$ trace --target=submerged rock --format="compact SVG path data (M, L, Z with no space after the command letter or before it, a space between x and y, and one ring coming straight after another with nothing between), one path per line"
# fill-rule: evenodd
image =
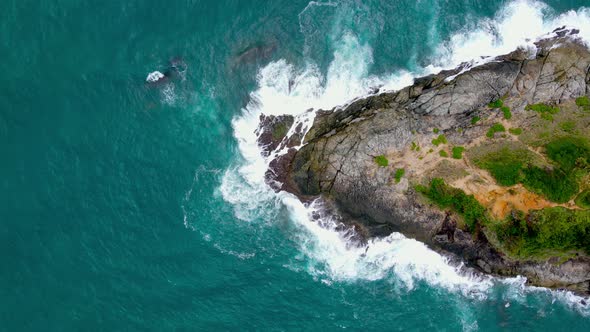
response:
M445 254L459 256L470 265L486 273L509 276L524 275L531 284L555 288L565 288L581 294L590 294L590 258L584 254L564 259L549 255L527 258L510 256L499 247L498 242L485 227L471 230L457 224L461 218L428 202L414 187L438 173L446 176L482 201L477 188L484 186L496 188L497 184L491 184L487 173L470 174L474 167L467 160L453 164L462 171L450 176L453 167L435 168L440 160L437 138L455 146L478 145L493 121L508 121L501 118L501 112L483 111L487 104L502 98L514 113L516 119L526 132L532 115L524 111L525 105L542 103L561 104L590 93L590 51L573 38L577 32L560 28L555 31L555 38L538 41L536 50L520 49L468 70L466 66L417 79L414 84L399 91L383 93L355 101L342 110L318 111L313 125L304 137L305 145L297 150L286 135L294 121L288 116L260 118L259 139L266 157L282 145L288 152L273 157L267 172L267 182L276 190L287 190L307 202L319 197L333 205L344 223L354 226L362 237L385 236L395 231L416 239ZM374 161L377 156L385 156L391 160L387 166L379 165ZM396 169L405 169L405 175L396 178ZM468 174L470 181L460 180ZM440 156L448 153L443 147ZM427 153L425 147L433 146Z

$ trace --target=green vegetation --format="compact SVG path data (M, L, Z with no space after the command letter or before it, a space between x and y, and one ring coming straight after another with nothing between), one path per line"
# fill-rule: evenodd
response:
M561 110L557 107L548 105L543 103L538 103L540 104L530 104L525 107L525 110L529 110L534 111L538 113L545 113L556 114Z
M500 109L503 113L505 119L508 120L512 118L512 114L510 108L506 106L502 106Z
M389 163L388 159L383 155L379 155L379 156L374 157L374 161L381 167L387 167Z
M447 140L444 134L441 134L436 138L432 140L432 144L436 146L439 146L441 144L447 144Z
M437 128L433 128L433 133L438 134L439 133L439 129Z
M577 106L581 107L584 111L590 111L590 98L587 97L589 96L584 96L577 98L575 101Z
M420 146L414 142L412 142L411 149L412 151L416 151L416 152L420 151Z
M501 108L503 105L503 101L502 99L498 99L498 100L493 101L488 104L488 107L491 108Z
M439 153L440 156L446 158L449 156L447 152L444 150L440 150Z
M534 257L555 256L559 251L563 253L574 250L583 250L590 254L590 210L572 210L560 207L531 211L527 216L521 212L514 212L503 222L497 222L492 227L501 243L513 256L522 257Z
M397 169L394 175L395 181L397 183L399 183L400 182L402 177L403 177L405 173L405 169L401 168L402 169Z
M530 152L525 149L512 149L505 147L499 150L491 152L485 155L481 158L477 158L474 160L476 165L481 168L488 170L500 185L507 186L511 186L521 182L523 177L522 170L525 165L526 165Z
M531 191L545 196L549 200L558 203L564 203L569 201L579 190L579 186L573 173L567 173L560 169L544 169L537 167L529 167L523 169L523 175L522 182L525 187Z
M471 120L471 124L474 125L482 119L478 116L474 116Z
M465 148L460 146L456 146L452 148L452 158L457 159L461 159L463 158L462 155Z
M579 137L570 136L566 137L562 137L555 140L546 145L546 152L549 158L556 162L565 172L570 172L575 168L577 164L586 164L590 159L590 148L587 139Z
M544 196L551 201L559 203L566 203L579 192L578 174L582 166L587 165L590 158L590 148L584 139L572 137L564 137L555 140L546 145L547 156L556 163L557 167L552 167L537 162L534 154L525 148L518 148L506 146L475 157L474 162L478 167L488 170L499 185L510 186L521 183L529 190Z
M549 121L553 121L553 115L559 113L560 109L558 107L554 106L550 106L543 103L538 103L540 104L530 104L525 107L526 110L534 111L540 114L541 118L542 118Z
M271 133L273 140L280 140L284 138L288 132L289 128L287 125L287 124L281 122L273 129Z
M521 211L515 210L504 220L494 220L487 213L485 208L477 201L473 195L468 195L462 190L449 186L440 178L434 178L428 186L420 185L415 186L416 191L421 193L440 209L449 209L461 217L467 230L473 232L482 227L488 229L495 237L499 243L500 249L514 257L530 258L554 256L580 250L590 253L590 210L572 210L560 207L548 208L541 210L531 211L528 215ZM486 235L491 233L486 231Z
M516 135L521 135L523 131L521 128L510 128L509 131L511 134Z
M590 209L590 190L585 190L576 197L575 201L576 205L580 207L580 208L589 209Z
M573 121L566 121L562 123L558 126L565 132L570 133L574 133L576 127L576 123Z
M416 190L424 195L439 207L444 209L449 208L461 216L462 216L466 226L469 231L473 231L478 223L485 223L487 219L485 213L485 208L477 201L473 195L467 195L462 190L449 186L440 178L433 178L428 187L420 185L416 186Z
M553 122L554 120L553 114L549 113L541 113L541 118L548 121Z
M492 125L486 134L487 137L492 138L494 137L495 133L501 132L505 132L505 128L502 124L498 123Z

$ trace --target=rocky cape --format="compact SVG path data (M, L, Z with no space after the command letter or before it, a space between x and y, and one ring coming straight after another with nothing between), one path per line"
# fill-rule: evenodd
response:
M415 186L445 168L466 191L482 201L482 190L502 190L483 172L477 181L457 180L455 169L468 169L468 161L449 161L428 149L440 130L451 145L476 146L494 121L504 121L499 112L491 114L485 105L502 97L511 109L520 126L526 131L532 116L525 111L525 105L543 103L554 105L572 103L575 98L590 94L590 50L576 38L577 30L556 29L551 36L536 42L536 49L520 49L472 68L464 64L455 69L416 79L413 85L394 92L377 93L355 101L343 108L317 111L313 125L307 131L290 116L262 116L258 134L263 153L272 160L266 175L267 182L273 189L290 192L307 203L320 198L329 211L338 216L344 225L355 229L360 242L365 238L386 236L396 231L425 243L430 247L448 256L460 259L472 267L485 273L504 276L524 275L530 284L553 288L564 288L582 295L590 295L590 258L582 253L567 258L547 257L540 259L525 259L510 257L497 248L483 232L470 232L458 225L458 216L431 203L415 190ZM385 167L375 162L376 156L386 156L389 162ZM395 169L405 169L405 175L396 178ZM485 119L474 124L474 117ZM484 189L478 183L487 183Z

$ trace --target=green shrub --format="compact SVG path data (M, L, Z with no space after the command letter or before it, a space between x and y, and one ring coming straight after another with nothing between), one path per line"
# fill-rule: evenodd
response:
M558 203L564 203L569 201L579 190L579 186L574 176L571 172L567 173L560 169L544 169L534 166L523 169L524 177L522 181L523 185L532 192L535 192L544 196L549 200Z
M499 241L515 256L527 258L538 257L555 256L557 252L567 252L573 250L583 250L590 254L590 210L572 210L559 207L532 211L527 215L519 211L513 213L503 222L494 223L493 227Z
M444 150L440 150L439 153L440 156L446 158L449 156L447 152Z
M384 155L381 155L374 157L374 161L381 167L387 167L388 165L388 160Z
M420 146L418 145L414 142L412 142L411 149L413 151L420 151Z
M585 190L576 197L575 201L576 205L580 207L580 208L589 209L590 209L590 190Z
M537 103L539 104L530 104L525 107L525 110L529 110L534 111L539 113L543 113L556 114L561 110L558 107L550 106L546 104L542 103Z
M590 148L587 139L578 137L570 136L559 138L549 143L545 146L548 157L559 165L564 171L569 172L574 169L579 158L590 160Z
M436 138L432 140L432 144L436 146L439 146L441 144L447 144L447 140L445 136L446 135L441 134Z
M512 150L508 148L503 148L503 149L488 154L482 158L475 161L475 164L480 168L488 170L498 183L503 186L512 186L523 180L522 168L526 166L528 154L526 150Z
M452 158L457 159L462 159L462 154L465 149L465 148L460 146L456 146L452 148Z
M498 123L492 125L486 134L487 137L492 138L494 137L495 133L501 132L505 132L505 128L502 124Z
M401 168L402 169L397 169L394 176L396 184L400 182L402 177L403 177L405 173L405 169Z
M502 106L500 109L503 113L505 119L507 120L511 119L512 115L510 108L506 106Z
M516 135L521 135L523 131L521 128L510 128L509 131L511 134Z
M485 223L487 220L484 207L477 201L473 195L467 195L462 190L449 186L440 178L434 178L431 182L429 187L423 186L417 186L416 190L424 195L433 202L433 203L442 208L450 208L455 212L463 217L468 230L473 231L478 223Z
M577 98L575 101L577 106L581 107L584 111L590 111L590 98L587 97L589 96L584 96Z
M501 108L503 105L503 101L502 99L498 99L498 100L493 101L488 104L488 107L491 108Z
M541 113L541 115L540 115L542 119L553 122L554 119L553 114L549 113Z
M572 133L576 127L576 125L574 121L566 121L560 124L560 128L564 131L570 133Z
M482 119L478 116L474 116L471 120L471 124L474 125Z
M437 128L433 128L433 133L438 134L439 133L439 129Z

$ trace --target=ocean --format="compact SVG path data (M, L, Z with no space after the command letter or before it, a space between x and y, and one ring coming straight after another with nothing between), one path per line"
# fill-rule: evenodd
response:
M507 1L493 0L293 0L53 1L5 0L0 3L0 150L3 156L0 166L0 331L283 331L346 330L383 331L403 330L468 331L521 330L590 331L590 305L570 293L526 286L524 278L496 278L469 274L419 242L397 234L371 241L369 248L352 246L329 220L314 221L309 217L315 206L306 207L289 194L272 192L263 182L267 160L261 157L254 132L261 114L291 114L308 123L314 118L309 109L330 109L370 93L376 87L391 91L411 84L413 78L487 56L506 53L564 25L578 27L583 38L590 43L590 2L586 0ZM168 80L146 83L147 75L156 71L168 74Z

